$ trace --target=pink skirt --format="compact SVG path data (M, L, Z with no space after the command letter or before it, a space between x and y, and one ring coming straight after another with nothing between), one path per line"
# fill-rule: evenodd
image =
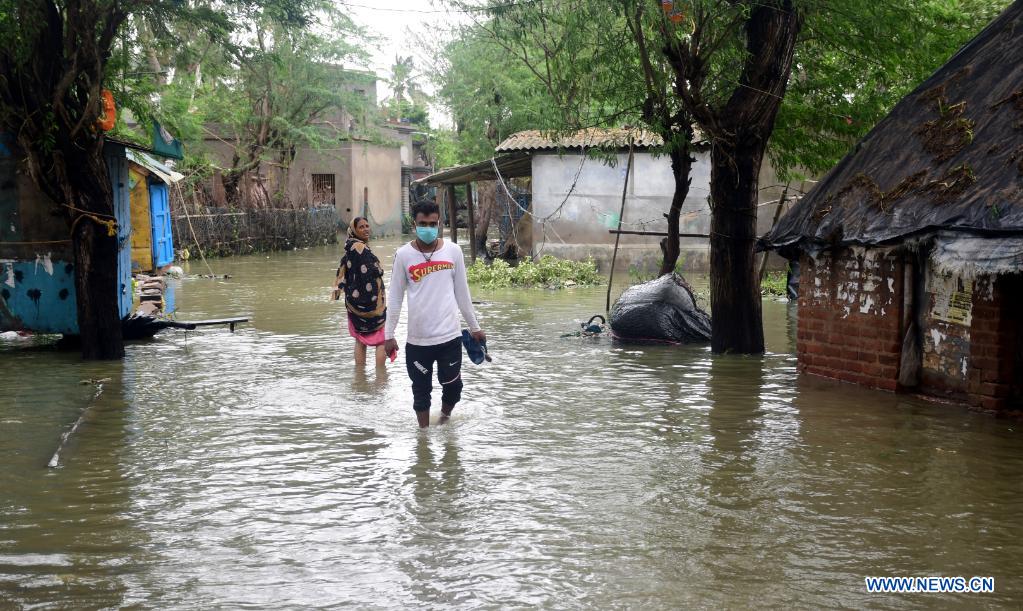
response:
M384 331L383 327L369 334L362 334L357 332L352 322L350 313L347 318L348 322L348 329L351 336L364 345L369 346L377 346L385 343Z

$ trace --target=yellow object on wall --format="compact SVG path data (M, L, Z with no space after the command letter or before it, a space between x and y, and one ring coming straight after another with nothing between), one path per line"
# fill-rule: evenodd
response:
M133 271L149 271L153 269L151 212L147 176L133 168L129 170L131 187L130 196L131 224L131 255Z

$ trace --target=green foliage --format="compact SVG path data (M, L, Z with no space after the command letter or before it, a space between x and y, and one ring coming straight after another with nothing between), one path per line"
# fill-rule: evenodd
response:
M761 281L761 295L784 297L787 296L787 273L783 271L772 271L767 273Z
M365 33L331 3L324 0L274 0L224 5L224 12L199 30L189 19L155 23L145 14L134 17L118 49L112 55L109 72L118 105L128 109L140 124L132 130L119 124L119 136L147 143L154 118L185 143L186 167L202 169L204 176L218 164L226 177L237 177L265 166L285 174L298 148L331 148L353 132L360 137L377 117L370 111L376 104L361 92L369 90L374 75L343 67L365 63ZM226 159L211 157L210 139L233 149Z
M976 34L1009 4L1009 0L927 0L920 2L905 0L877 3L858 0L811 1L801 3L806 20L796 52L792 76L776 122L768 153L782 180L825 173L904 96L950 58L956 50Z
M510 266L506 261L499 259L495 260L489 265L480 260L467 269L469 282L489 289L513 287L533 287L555 289L576 286L589 286L603 284L604 278L598 274L594 260L578 261L564 260L548 255L538 261L524 260L514 267Z
M633 283L638 284L650 281L659 277L658 271L663 265L663 257L658 260L656 271L648 271L638 266L634 265L629 267L629 276ZM684 252L679 255L674 268L674 273L684 276L683 270L686 260L686 256Z
M386 111L388 116L392 119L425 128L429 128L429 112L428 105L429 97L420 86L418 77L415 73L415 65L411 56L397 56L391 70L391 77L388 81L392 91L392 96L388 99Z
M544 111L554 107L552 100L536 82L535 77L524 64L511 55L485 25L466 27L458 37L435 51L439 64L432 74L438 98L451 112L455 126L451 140L453 156L436 165L442 167L477 161L491 156L496 145L515 132L550 125Z
M427 143L427 153L429 157L433 159L434 167L438 169L452 167L460 164L467 160L461 155L459 141L457 134L450 130L435 130Z
M669 138L669 146L683 145L688 114L678 93L680 85L700 94L700 102L711 108L723 108L740 86L740 72L746 53L742 22L759 2L704 0L681 2L686 19L676 27L665 20L658 4L642 0L595 0L584 3L498 3L443 49L438 86L441 98L455 116L460 162L488 157L497 143L511 133L524 129L570 130L582 126L642 124ZM793 0L803 19L791 75L769 142L768 153L782 180L818 175L829 169L904 95L923 80L1009 4L1009 0L898 0L878 3L871 0ZM689 43L700 49L702 66L687 65L676 74L666 50ZM464 8L469 4L455 0L452 4Z

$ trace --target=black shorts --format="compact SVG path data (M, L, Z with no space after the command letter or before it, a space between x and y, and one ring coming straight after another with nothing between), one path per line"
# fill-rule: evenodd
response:
M462 343L460 338L456 338L440 345L423 346L407 344L405 354L407 371L412 382L413 398L413 408L416 412L430 409L431 401L433 365L437 362L437 378L442 387L442 405L454 406L460 399L463 385L460 375L462 354Z

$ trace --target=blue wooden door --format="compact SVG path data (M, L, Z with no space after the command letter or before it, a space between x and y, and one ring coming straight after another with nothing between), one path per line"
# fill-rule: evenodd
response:
M114 214L118 224L118 291L119 311L121 318L128 316L132 310L134 296L132 288L130 236L131 229L130 214L128 163L123 148L108 146L106 159L113 193Z
M173 262L174 256L168 189L166 184L153 182L149 184L151 216L153 255L155 268L161 268Z

